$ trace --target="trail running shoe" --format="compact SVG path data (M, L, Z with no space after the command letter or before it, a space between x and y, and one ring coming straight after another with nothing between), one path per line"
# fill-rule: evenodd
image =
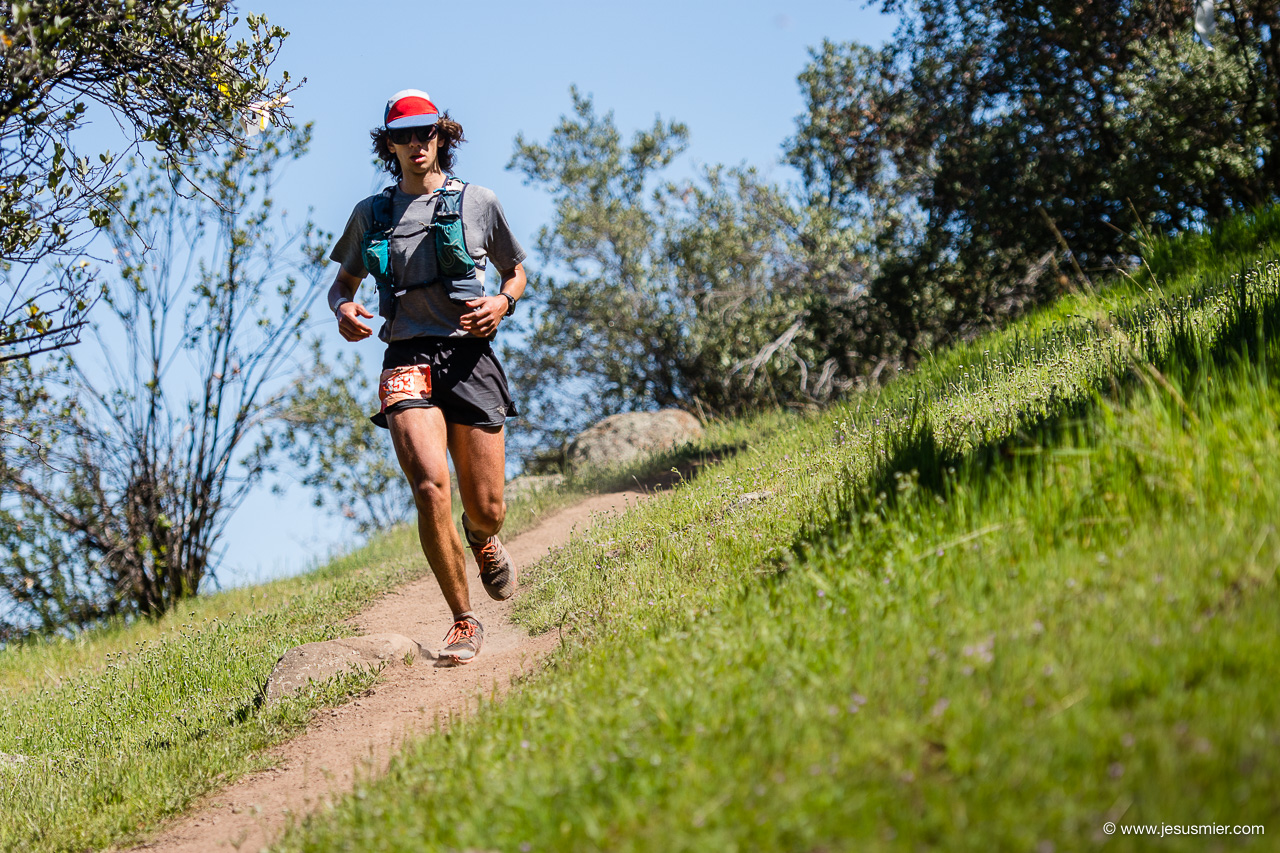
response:
M496 536L491 536L486 539L476 536L468 526L468 519L464 513L462 520L467 542L474 556L478 566L482 585L491 598L500 601L508 599L514 594L517 584L517 570L505 548Z
M480 622L473 616L465 616L454 623L444 638L445 647L440 654L440 659L458 664L468 663L478 655L483 641L484 629Z

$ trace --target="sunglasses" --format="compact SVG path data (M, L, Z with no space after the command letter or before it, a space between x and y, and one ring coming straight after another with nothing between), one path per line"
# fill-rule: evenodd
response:
M424 127L417 127L388 129L388 137L391 142L398 145L408 145L412 139L416 135L420 144L424 145L435 137L437 129L436 125L429 125Z

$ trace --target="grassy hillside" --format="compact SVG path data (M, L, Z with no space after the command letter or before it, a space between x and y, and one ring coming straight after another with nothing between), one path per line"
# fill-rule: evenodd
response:
M1280 213L1273 211L1192 240L1154 246L1150 273L1090 297L1072 297L1000 333L940 355L889 386L814 417L776 413L714 429L704 450L725 459L664 498L592 531L541 564L518 616L535 631L561 626L568 642L546 668L500 704L412 746L386 779L365 785L333 814L315 818L283 841L285 849L651 849L1080 848L1103 842L1102 823L1275 823L1279 713L1274 696L1277 539L1274 524L1280 387L1270 375L1280 290ZM252 768L262 747L298 730L310 709L361 688L358 680L332 685L264 714L253 700L274 659L290 645L340 635L340 621L385 590L427 570L407 530L306 577L199 600L181 615L0 652L0 751L29 757L0 771L0 849L80 850L133 838L223 780ZM438 807L461 790L467 809Z
M67 638L36 640L0 651L0 850L81 850L98 848L139 836L167 817L182 811L197 797L262 764L261 752L302 729L313 708L337 703L364 689L373 678L351 676L265 710L259 707L260 689L281 654L294 645L352 634L342 620L364 609L379 595L429 571L413 533L406 526L303 576L204 596L160 620L108 625ZM538 516L580 496L573 488L557 495L539 494L513 507L508 521L514 531L529 526ZM24 756L18 764L5 756Z
M1072 298L1018 326L942 356L893 386L782 430L770 420L767 439L743 438L738 454L668 497L598 529L545 564L520 614L535 629L562 623L573 640L548 669L503 702L409 748L386 778L364 785L335 812L313 818L284 841L285 850L446 849L561 850L1076 849L1103 845L1134 850L1132 836L1104 834L1106 823L1270 825L1280 833L1280 708L1276 649L1280 388L1272 369L1280 350L1268 335L1280 319L1280 264L1229 257L1207 240L1157 248L1183 271L1118 286L1095 298ZM1257 259L1277 257L1270 215L1235 227ZM1169 849L1205 849L1202 837L1162 840ZM443 808L462 791L466 808Z

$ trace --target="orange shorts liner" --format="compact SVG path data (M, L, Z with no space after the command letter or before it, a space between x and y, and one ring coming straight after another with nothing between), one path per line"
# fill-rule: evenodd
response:
M410 400L430 400L432 387L431 380L431 370L429 365L408 365L385 370L381 373L379 385L380 414L385 414L388 408L398 403Z

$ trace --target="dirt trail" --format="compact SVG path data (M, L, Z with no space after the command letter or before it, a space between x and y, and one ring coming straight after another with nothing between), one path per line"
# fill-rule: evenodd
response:
M436 718L473 711L479 697L506 690L513 677L531 669L558 641L554 631L534 638L510 622L512 602L493 602L484 592L468 554L472 604L486 631L482 654L473 663L459 667L436 667L431 659L420 659L413 666L391 668L373 689L341 707L318 711L305 732L273 750L276 761L271 769L249 775L210 796L137 850L195 853L222 850L258 851L277 837L291 816L300 817L352 790L354 780L382 774L406 738L432 725ZM363 634L393 632L407 635L427 649L437 651L452 620L433 577L429 575L392 592L350 621ZM550 516L531 529L504 544L519 567L527 567L568 539L574 529L586 529L599 515L620 512L644 497L640 492L626 491L595 496Z

